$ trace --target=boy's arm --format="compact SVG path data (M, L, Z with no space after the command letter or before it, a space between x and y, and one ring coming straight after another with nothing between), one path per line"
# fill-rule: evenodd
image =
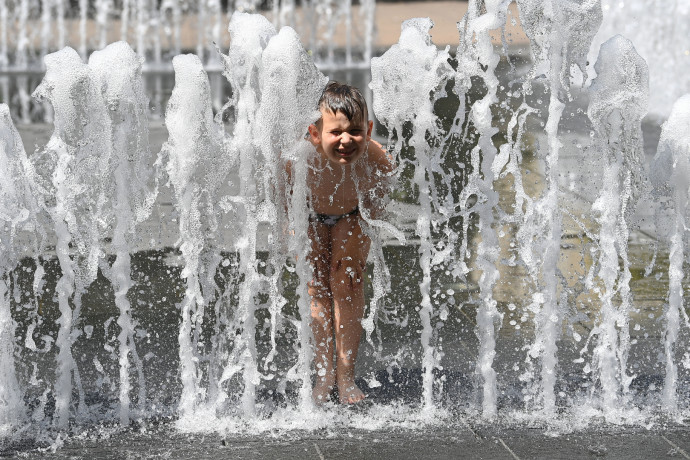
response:
M384 150L382 145L375 140L371 139L369 143L369 167L371 168L368 175L367 186L362 200L363 204L369 212L369 218L377 220L384 214L390 192L391 192L394 180L394 175L395 166L392 157Z

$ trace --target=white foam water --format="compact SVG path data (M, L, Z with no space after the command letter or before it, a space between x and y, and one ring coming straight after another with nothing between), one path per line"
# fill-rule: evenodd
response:
M387 127L392 141L394 137L398 139L394 151L400 163L400 152L404 143L415 151L414 176L413 181L419 189L420 212L417 218L415 230L420 240L420 267L422 271L420 290L422 297L419 312L422 324L421 339L423 351L422 365L423 371L423 406L430 410L434 408L434 373L440 366L437 349L431 342L434 329L431 319L436 315L431 300L431 271L436 253L431 236L432 199L437 194L430 179L440 168L441 150L433 147L429 140L439 137L438 122L433 109L433 100L428 96L437 92L451 76L452 70L448 62L449 55L447 50L440 51L432 44L429 33L433 23L427 18L410 19L403 23L399 42L379 58L374 58L372 62L372 86L375 96L374 112ZM407 122L412 122L412 134L404 142L403 126ZM414 95L414 97L398 98L399 93Z
M21 138L13 124L8 106L0 103L0 180L3 185L0 191L0 356L4 368L0 381L2 396L0 404L0 432L4 437L12 434L13 428L26 422L27 411L23 401L22 389L17 377L15 363L15 336L16 324L12 316L11 295L9 282L10 272L24 254L21 251L21 245L18 240L22 231L38 233L37 223L38 205L34 195L36 191L31 179L34 173L26 155Z
M117 323L120 328L119 339L120 422L125 426L130 421L130 359L134 361L137 373L138 399L141 403L140 412L144 409L143 402L147 400L143 366L134 342L134 327L131 316L131 305L126 295L132 287L130 253L135 245L136 227L148 217L157 194L155 179L156 173L150 163L148 141L148 99L145 94L141 70L142 61L125 42L116 42L91 55L89 63L95 83L100 90L110 121L110 137L108 146L113 164L109 182L111 186L105 195L112 203L114 218L111 249L116 257L110 270L106 269L115 293L115 303L119 311Z
M690 124L690 95L684 95L675 102L668 120L663 124L661 137L651 170L651 177L656 197L666 205L657 217L658 222L665 224L659 226L660 233L669 243L669 285L668 304L665 314L666 327L664 341L665 378L662 399L663 408L673 414L677 414L679 407L678 382L678 368L676 354L676 345L682 324L690 326L688 316L683 306L684 290L682 284L684 276L683 262L687 257L685 249L687 247L686 220L688 213L688 194L690 186L688 182L690 163L690 139L687 128Z
M566 105L571 99L571 67L575 65L586 74L586 53L601 21L601 8L599 2L553 2L543 5L538 2L522 1L517 4L525 21L525 31L530 40L534 60L530 73L531 78L526 80L522 89L524 94L531 94L533 78L543 72L548 76L549 101L546 125L547 148L543 156L545 167L544 192L534 201L524 191L520 169L522 134L526 116L537 111L523 100L512 122L519 130L514 143L504 145L510 152L510 163L506 166L515 179L517 198L516 219L520 228L517 236L520 255L526 265L535 290L528 309L534 313L535 339L528 350L527 363L536 360L540 369L538 382L534 390L534 407L542 411L545 417L551 417L556 409L556 374L552 371L558 367L557 347L565 307L559 297L564 290L557 267L560 250L563 218L559 205L559 155L562 144L559 138L559 125ZM531 368L520 377L530 382L534 377L535 370Z
M636 52L631 43L618 34L603 44L595 68L598 77L592 83L588 114L593 123L595 134L595 148L605 164L603 187L592 208L599 224L599 260L598 277L603 285L600 289L601 312L591 337L597 337L594 352L594 365L598 368L602 389L602 403L605 413L617 413L626 401L632 379L628 365L630 346L629 318L632 305L630 262L628 256L628 241L631 218L642 190L644 177L641 121L647 110L648 86L648 71L646 63ZM621 303L615 306L613 298L618 293Z
M668 116L675 100L690 91L690 84L685 77L690 71L690 4L683 0L622 1L602 0L603 22L589 54L589 61L592 65L597 59L599 45L615 34L620 34L631 40L638 53L647 61L650 72L650 93L655 96L650 99L649 114L657 118L662 119Z

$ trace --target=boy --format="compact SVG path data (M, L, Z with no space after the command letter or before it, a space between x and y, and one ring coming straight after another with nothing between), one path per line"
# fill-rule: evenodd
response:
M309 286L311 298L311 326L314 339L316 381L313 391L313 399L318 405L327 401L336 387L342 404L354 404L364 399L366 395L354 384L355 364L362 332L362 321L365 303L363 287L363 276L370 246L370 239L362 229L366 221L377 218L382 212L391 174L394 168L392 161L377 142L371 140L373 122L369 120L366 103L360 91L353 87L332 81L326 86L319 102L321 119L309 127L309 140L317 149L311 160L308 178L311 209L309 231L311 243L310 261L315 276Z

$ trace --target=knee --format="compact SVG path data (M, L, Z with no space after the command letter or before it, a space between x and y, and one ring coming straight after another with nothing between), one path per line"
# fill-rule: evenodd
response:
M333 291L340 290L344 290L349 291L362 289L363 285L365 268L365 264L353 257L345 257L335 262L331 268L331 287Z
M310 312L310 322L312 330L315 334L319 331L325 332L331 329L332 313L330 310L331 306L330 300L327 302L320 301L312 301Z
M326 311L322 308L316 308L312 305L311 312L311 323L312 327L317 326L327 330L330 325L331 321L330 315L328 315Z
M328 277L315 277L308 285L308 292L311 297L318 303L328 303L331 298L330 281Z

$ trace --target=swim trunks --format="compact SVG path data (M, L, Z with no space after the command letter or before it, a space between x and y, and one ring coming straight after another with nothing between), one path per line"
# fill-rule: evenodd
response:
M310 215L310 220L319 222L324 224L330 227L333 227L340 220L347 217L359 214L358 206L353 209L353 210L347 213L339 215L322 214L313 212Z

